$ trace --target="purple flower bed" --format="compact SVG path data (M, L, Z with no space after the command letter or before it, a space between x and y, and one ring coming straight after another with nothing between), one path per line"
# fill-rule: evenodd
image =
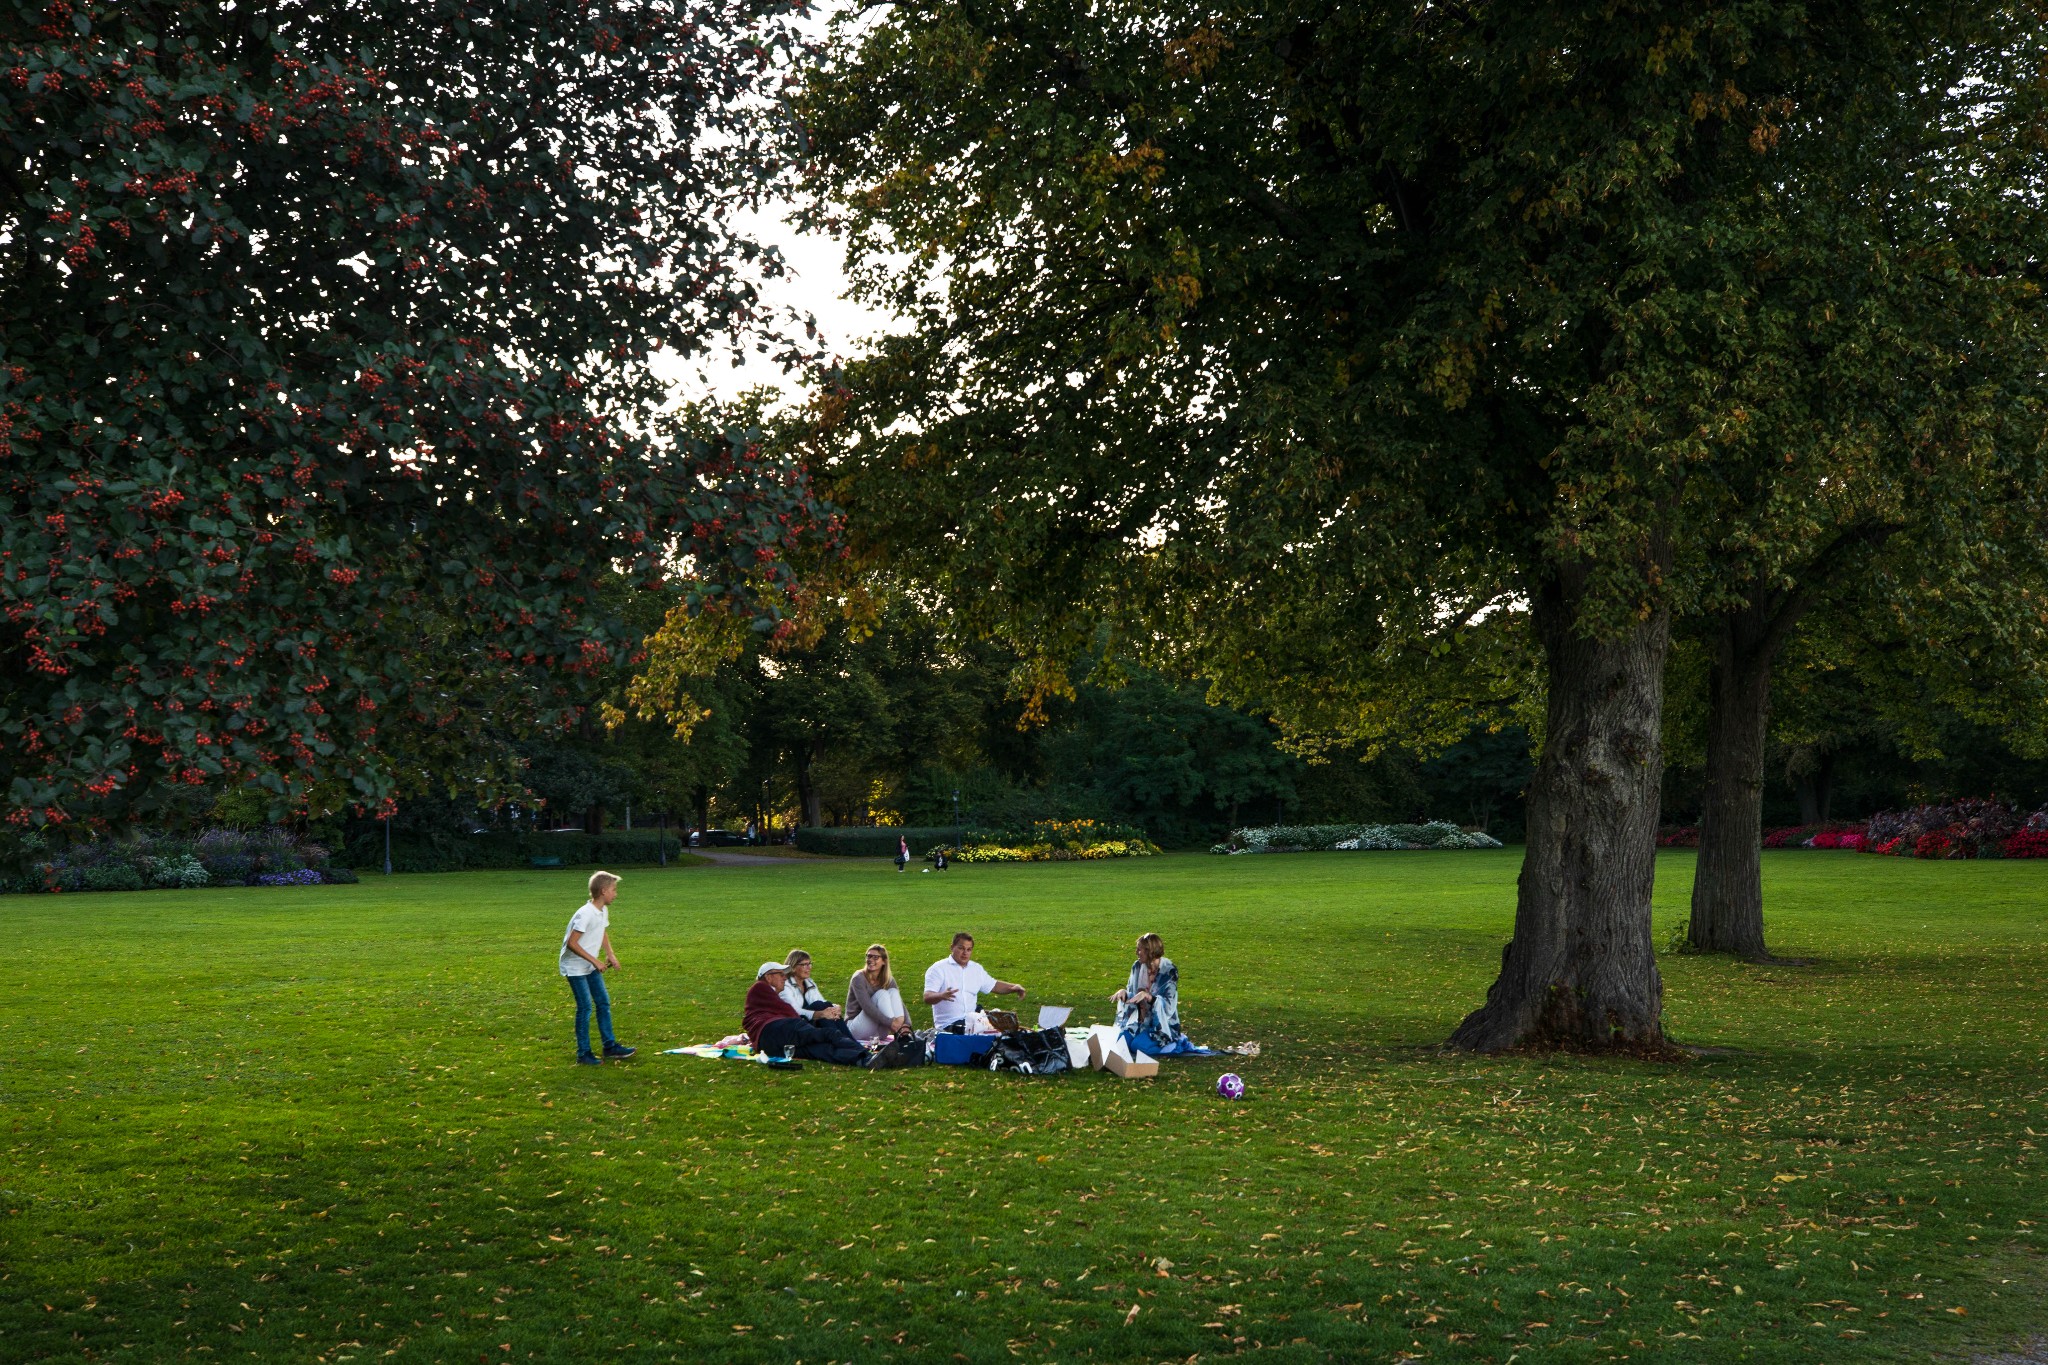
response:
M281 828L254 830L216 828L195 833L133 830L106 837L61 841L41 832L24 833L15 841L10 861L0 865L0 892L137 891L147 889L191 889L200 887L312 885L352 877L345 868L329 868L330 852L320 844Z

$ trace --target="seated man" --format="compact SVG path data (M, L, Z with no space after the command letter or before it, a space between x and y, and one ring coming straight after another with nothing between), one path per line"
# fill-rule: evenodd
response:
M775 1057L793 1055L835 1064L859 1065L866 1059L866 1049L843 1033L836 1033L812 1024L781 996L787 973L785 963L765 962L757 970L757 978L746 995L742 1025L756 1051Z
M966 1032L966 1021L978 1008L977 998L979 993L1026 995L1024 986L995 979L979 964L972 961L974 938L962 931L955 934L949 956L933 964L925 974L923 1000L933 1008L934 1027L939 1031L957 1033Z

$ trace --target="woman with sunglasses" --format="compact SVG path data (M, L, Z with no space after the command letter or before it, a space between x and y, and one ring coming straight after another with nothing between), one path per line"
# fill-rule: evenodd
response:
M873 944L867 949L865 967L853 974L847 990L844 1019L855 1040L866 1043L912 1032L901 994L891 971L888 951L883 945Z

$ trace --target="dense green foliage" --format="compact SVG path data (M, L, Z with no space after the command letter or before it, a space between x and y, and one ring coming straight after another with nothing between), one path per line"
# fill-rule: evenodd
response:
M1676 1069L1615 1060L1452 1057L1429 1049L1490 974L1513 902L1514 854L1160 858L900 877L884 866L828 862L631 875L615 912L617 1022L643 1053L630 1065L575 1069L553 943L583 887L577 873L474 874L345 887L91 897L0 1012L2 1354L11 1361L197 1353L270 1358L788 1360L1181 1360L1253 1350L1275 1359L1529 1360L1803 1361L1967 1355L2039 1330L2048 1038L2037 985L2048 968L2048 865L1769 854L1765 862L1784 950L1818 959L1805 969L1668 958L1670 1027L1678 1037L1731 1050ZM1213 1097L1220 1063L1178 1063L1152 1083L809 1068L792 1076L653 1053L730 1032L755 963L802 945L834 989L876 937L915 973L962 927L993 971L1100 1020L1139 930L1159 929L1180 968L1186 1023L1203 1042L1262 1041L1239 1105ZM1683 923L1690 855L1659 860L1659 936ZM0 914L18 935L50 904L8 901Z
M17 824L153 810L188 816L224 786L259 783L277 812L376 804L407 783L399 763L518 789L472 753L484 728L530 729L574 714L576 678L637 643L596 594L606 574L659 585L686 562L697 597L741 593L747 611L772 616L792 555L828 531L798 467L765 456L745 433L679 429L646 362L657 349L689 356L760 329L756 281L779 266L730 217L776 184L775 123L763 117L797 39L781 0L605 3L339 0L221 5L209 0L7 0L0 11L0 543L0 801Z
M1287 817L1408 819L1434 813L1515 833L1530 761L1525 733L1476 734L1432 760L1400 751L1363 762L1355 750L1306 758L1277 749L1278 729L1264 719L1209 700L1203 687L1140 668L1124 668L1118 685L1086 681L1069 700L1051 700L1040 723L1025 723L1013 686L1020 655L998 643L958 639L943 611L923 609L897 594L872 617L836 619L812 640L753 640L732 659L686 684L700 714L684 739L659 722L641 720L521 741L515 747L523 778L550 824L588 823L602 813L616 826L629 806L645 824L656 810L693 823L739 825L766 812L782 827L893 824L950 828L955 818L976 828L1001 829L1047 819L1087 818L1139 825L1144 835L1175 847L1205 847L1238 823ZM399 829L460 831L491 819L461 800L409 801ZM621 695L628 670L614 668L595 677L588 697L599 707Z
M1932 10L1785 4L1505 7L1084 5L1041 0L1009 9L931 2L849 25L837 63L810 86L829 219L849 231L862 285L912 324L847 372L841 471L868 544L953 591L959 609L1028 648L1056 651L1103 615L1307 728L1410 736L1444 713L1509 702L1530 670L1527 644L1483 623L1563 582L1573 623L1620 629L1651 605L1706 615L1805 590L1809 571L1866 570L1870 615L1939 611L1937 590L2021 593L1997 622L2017 637L2037 635L2044 478L2041 432L2042 28L2032 5L1974 4ZM1460 656L1482 665L1476 694L1453 682Z
M935 847L953 845L959 831L953 827L916 827L877 826L873 827L799 827L795 835L796 847L807 852L837 856L870 857L893 857L899 853L899 840L907 840L913 857L922 858Z

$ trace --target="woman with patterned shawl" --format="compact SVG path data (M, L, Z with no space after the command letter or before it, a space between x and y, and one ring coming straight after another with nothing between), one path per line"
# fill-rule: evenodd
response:
M1132 1050L1156 1057L1215 1055L1213 1050L1195 1045L1182 1030L1179 1014L1177 967L1164 953L1162 939L1155 933L1148 933L1137 939L1136 956L1126 986L1110 998L1117 1007L1115 1027Z

